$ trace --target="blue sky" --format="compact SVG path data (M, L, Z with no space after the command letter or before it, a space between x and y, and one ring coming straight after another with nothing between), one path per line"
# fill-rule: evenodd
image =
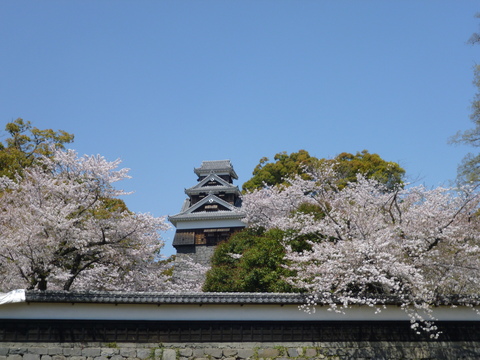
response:
M177 214L185 196L183 190L197 183L193 169L204 160L230 159L239 175L239 186L248 179L260 158L284 151L290 153L303 148L318 158L366 149L404 167L410 180L430 186L444 185L455 178L457 165L470 148L447 145L448 137L470 127L470 104L475 92L472 68L480 58L480 48L465 44L471 34L479 29L480 20L473 17L480 9L478 1L462 0L337 0L255 0L128 1L122 0L44 1L2 0L0 6L0 126L21 116L39 128L61 129L75 134L75 142L70 146L82 154L100 154L111 160L120 158L134 177L118 186L136 192L125 200L132 210L161 216ZM167 232L164 239L170 243L174 232ZM173 253L173 247L166 246L166 254Z

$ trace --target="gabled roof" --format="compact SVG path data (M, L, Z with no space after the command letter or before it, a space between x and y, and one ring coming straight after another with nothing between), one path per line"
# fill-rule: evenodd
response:
M230 160L216 160L214 161L202 161L201 167L193 169L196 175L201 176L206 176L212 173L222 174L226 174L230 175L234 179L239 179L231 164Z
M200 201L195 204L184 211L172 216L168 217L169 221L176 225L178 221L184 221L204 219L241 219L246 216L239 208L221 199L213 194L209 194L204 198ZM221 206L227 210L211 211L195 211L207 204L217 204Z
M209 191L218 192L234 193L241 194L237 186L231 184L220 177L214 173L213 173L203 179L194 186L184 190L187 195L197 194L203 192L211 192ZM221 185L210 186L206 185L212 181L216 181Z

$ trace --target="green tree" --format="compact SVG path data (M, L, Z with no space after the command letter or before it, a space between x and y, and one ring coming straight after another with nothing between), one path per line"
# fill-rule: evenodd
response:
M288 292L299 291L287 283L284 278L292 275L291 271L286 269L285 249L282 242L285 236L284 232L277 229L268 230L253 228L248 228L230 237L228 241L219 245L212 258L212 268L208 271L203 291L218 292ZM242 186L245 191L259 189L267 185L273 186L286 183L285 179L294 175L299 175L307 179L306 169L319 166L323 163L332 163L336 172L339 174L337 186L341 189L349 182L355 182L359 173L376 180L391 188L402 184L405 171L397 163L384 161L378 154L371 154L365 150L356 154L342 153L332 159L318 159L309 155L307 151L302 150L289 155L285 152L276 154L274 158L275 162L269 162L268 158L262 158L254 170L252 178ZM295 239L289 243L294 251L300 252L311 249L312 242L329 241L321 234L309 234L308 238L291 233L288 238ZM294 212L312 216L316 219L321 219L326 215L318 206L304 202Z
M61 130L55 131L51 129L41 130L32 126L30 122L19 118L14 121L6 124L5 131L10 137L6 139L4 143L0 142L0 176L6 176L13 178L15 173L21 173L22 170L30 166L41 156L51 156L52 147L59 149L64 149L64 144L73 142L74 135Z
M397 163L383 160L378 154L370 154L366 149L361 152L357 152L355 155L348 153L342 153L336 156L333 160L336 164L334 167L339 176L339 187L343 188L347 183L356 181L357 174L359 173L370 179L373 179L387 186L387 188L392 189L396 186L402 184L405 173L405 170Z
M331 162L335 163L335 170L340 176L338 185L342 188L349 182L354 182L358 172L364 175L368 178L372 178L384 184L389 188L392 188L403 183L405 171L398 163L383 160L378 154L371 154L366 150L352 154L344 152L332 159L320 159L313 157L305 150L300 150L289 155L285 152L277 153L274 158L275 162L269 162L269 159L265 157L261 159L259 164L255 167L252 178L243 184L243 191L250 191L261 188L266 185L271 186L286 183L285 179L295 175L299 175L303 177L308 177L305 173L307 169L314 167L326 162Z
M244 191L250 191L261 188L266 185L270 186L284 183L284 178L294 175L300 175L304 174L304 168L314 165L319 160L310 156L310 154L304 150L300 150L289 155L285 152L277 153L274 157L275 162L269 162L269 158L263 157L254 169L252 178L244 183L242 187Z
M294 292L293 288L282 279L287 276L292 276L291 272L283 267L285 250L281 243L283 232L275 229L266 232L262 229L248 228L235 234L226 242L219 244L212 258L212 267L207 273L206 279L203 290L209 292Z

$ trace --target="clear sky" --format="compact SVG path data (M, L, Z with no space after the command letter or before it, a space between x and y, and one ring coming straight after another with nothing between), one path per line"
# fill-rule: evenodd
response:
M82 154L100 154L111 160L120 158L134 177L118 186L136 192L125 200L132 210L160 216L177 214L185 197L184 189L196 184L194 169L204 160L230 159L239 177L237 186L248 180L260 158L284 151L289 153L304 149L319 158L366 149L404 167L410 180L432 187L446 184L456 176L456 167L469 148L447 145L448 137L473 126L468 117L474 92L472 67L480 58L480 48L466 44L471 34L479 30L480 20L473 17L480 9L479 1L467 0L236 0L129 0L36 1L2 0L0 4L0 126L21 117L39 128L61 129L76 135L72 147ZM164 237L169 244L174 234L171 230ZM166 255L173 253L173 248L167 244Z

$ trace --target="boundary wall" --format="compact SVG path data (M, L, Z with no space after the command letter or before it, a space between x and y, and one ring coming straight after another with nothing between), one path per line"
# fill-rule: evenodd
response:
M431 339L425 334L415 334L410 328L408 317L392 300L379 315L367 307L352 308L345 314L337 314L321 307L311 316L297 309L306 300L299 294L173 294L149 293L99 293L27 292L25 302L0 305L0 360L191 360L322 359L480 359L480 317L471 308L446 306L435 309L434 314L438 319L437 324L442 333L438 339Z

